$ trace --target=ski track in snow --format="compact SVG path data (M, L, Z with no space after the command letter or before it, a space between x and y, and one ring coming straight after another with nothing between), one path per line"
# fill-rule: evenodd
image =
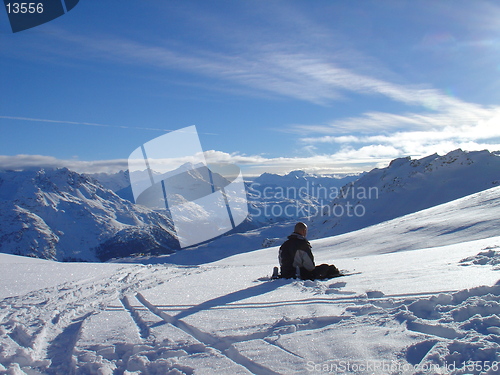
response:
M79 370L74 358L79 338L86 323L101 312L106 311L116 301L122 301L122 308L133 310L128 304L126 294L130 290L135 290L160 285L167 280L185 275L191 267L171 269L163 267L158 268L138 266L126 266L117 271L112 277L98 280L92 278L75 282L69 282L53 287L34 291L23 296L6 298L0 304L2 312L0 330L2 338L0 357L0 371L10 368L28 367L33 369L30 373L50 374L95 373L92 369L85 370L87 366L83 366L83 370Z
M215 265L187 267L154 265L119 267L111 277L84 279L1 300L1 333L0 371L10 374L252 374L293 374L332 373L323 367L355 359L370 361L382 356L387 362L412 366L412 370L345 371L345 373L408 374L446 373L461 374L493 374L499 371L473 371L459 369L452 372L418 371L419 366L439 366L470 361L500 361L500 285L482 286L458 291L410 293L389 296L378 290L361 291L349 289L362 274L324 281L252 280L246 282L247 288L233 287L230 292L217 291L214 295L199 297L201 303L186 305L166 305L161 301L175 300L182 294L169 296L184 281L213 283L211 274L235 273L235 266ZM497 254L492 245L456 263L457 268L488 267L494 273ZM264 311L271 319L264 319L253 312L248 323L235 311ZM235 319L242 329L231 329ZM227 329L217 330L218 324L227 324ZM290 292L297 298L283 300ZM253 274L256 268L245 271Z

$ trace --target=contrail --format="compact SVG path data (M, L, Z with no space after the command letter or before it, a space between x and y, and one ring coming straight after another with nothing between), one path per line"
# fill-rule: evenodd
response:
M167 129L144 127L137 127L117 125L103 124L85 122L65 121L57 120L41 119L29 118L25 117L7 116L0 116L0 119L4 119L26 121L40 122L53 123L66 124L77 125L90 126L105 127L109 127L126 129L147 130L151 131L170 132L178 129ZM199 134L210 135L219 135L215 133L204 132L199 132Z
M59 120L39 119L23 117L5 116L0 116L0 119L4 119L26 121L40 122L53 123L66 124L77 125L92 126L105 127L109 127L127 129L149 130L167 132L175 130L176 129L164 129L156 128L140 127L136 127L116 125L102 124L85 122L63 121Z

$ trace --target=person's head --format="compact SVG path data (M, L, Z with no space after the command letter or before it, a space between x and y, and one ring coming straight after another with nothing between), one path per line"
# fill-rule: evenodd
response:
M305 237L307 233L307 226L306 224L302 222L297 222L294 229L294 232L299 234Z

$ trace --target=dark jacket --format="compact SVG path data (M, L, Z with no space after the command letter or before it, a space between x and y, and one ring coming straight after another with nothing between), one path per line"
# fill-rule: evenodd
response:
M294 232L288 238L281 246L279 252L279 261L281 269L281 277L286 278L294 278L297 274L297 266L302 275L302 270L313 271L315 268L314 259L309 241L301 235Z

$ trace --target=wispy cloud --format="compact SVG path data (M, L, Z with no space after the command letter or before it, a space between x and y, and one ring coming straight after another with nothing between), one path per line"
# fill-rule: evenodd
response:
M277 2L272 4L242 5L238 10L245 13L246 17L241 17L235 12L235 19L228 20L227 14L211 13L209 9L189 9L189 15L182 13L183 21L190 22L196 21L203 38L183 39L182 35L148 38L115 36L111 34L76 34L53 27L50 36L58 40L58 52L76 60L118 63L122 66L131 65L160 68L159 75L178 71L187 72L218 83L212 86L219 88L225 84L227 90L234 92L241 89L319 104L328 104L351 93L381 96L406 105L441 110L462 105L461 101L446 95L431 87L407 86L389 82L385 79L377 78L377 70L388 70L379 66L373 70L373 60L350 47L346 37L339 34L331 25L321 22L292 4ZM259 27L252 23L253 17L257 17ZM59 48L69 43L72 48Z
M343 133L384 134L399 132L404 128L406 133L411 133L419 131L435 134L448 134L461 138L476 137L484 139L498 136L498 120L500 116L500 107L483 108L470 111L460 107L446 112L430 113L409 113L399 114L379 112L370 112L357 117L335 120L325 125L294 125L290 127L293 131L304 134L315 134L321 136L304 138L304 141L312 143L343 143L347 141L365 141L376 140L375 136L352 136L338 135Z
M170 71L182 71L187 72L210 79L216 79L231 85L235 85L248 90L259 90L265 95L271 94L316 103L324 103L333 99L337 99L341 96L337 86L317 80L312 80L306 68L312 63L308 57L284 51L290 48L276 45L258 45L250 46L246 51L235 54L205 50L199 48L193 49L141 43L137 41L110 36L102 36L96 37L80 36L62 33L55 33L59 39L80 45L78 56L73 54L74 58L84 59L93 58L106 59L113 62L118 61L122 64L132 64L160 68L166 73ZM227 89L234 92L234 86ZM88 51L84 55L81 51Z
M369 95L382 95L405 104L414 105L424 104L435 106L450 99L430 89L410 89L386 82L345 68L345 54L352 54L357 60L361 59L353 52L344 52L342 56L339 52L344 46L338 45L334 51L318 52L316 41L309 39L307 43L290 39L278 42L278 39L266 41L259 40L247 41L244 50L234 47L234 51L211 49L204 49L199 46L181 45L175 43L145 42L108 35L77 35L55 29L51 35L55 37L61 42L67 42L80 47L60 51L75 59L107 61L124 65L136 65L159 68L166 72L181 71L226 83L228 90L235 90L234 86L260 92L264 95L274 95L324 105L343 97L348 93L359 93ZM309 26L310 36L315 36L320 40L326 39L324 30L314 32L314 26ZM358 61L349 61L352 66L360 65ZM335 39L335 35L330 33L330 39Z
M381 124L390 122L395 119L394 115L380 113L369 118L372 121L381 121L380 126L367 126L363 122L366 118L360 119L361 125L356 123L356 119L349 119L358 133L349 135L331 135L335 133L334 128L312 126L310 130L317 134L316 136L302 138L302 142L307 145L334 144L341 148L334 156L340 158L346 155L353 157L370 155L388 159L404 155L419 157L434 153L445 153L453 149L460 148L467 150L500 150L500 107L483 110L482 114L476 113L451 113L432 115L417 115L397 116L398 121L394 125L394 129L390 130L390 126L383 128ZM415 125L413 129L405 130L401 124L408 124ZM364 134L359 130L365 130ZM370 152L377 149L375 153ZM306 131L305 127L301 131Z
M298 48L291 43L249 43L245 49L234 53L185 46L181 48L176 44L147 43L108 35L92 36L73 35L67 32L53 32L57 38L81 46L74 58L87 59L97 58L119 63L161 68L164 72L181 71L217 81L212 86L217 90L223 89L242 94L259 92L266 97L273 95L323 105L331 103L351 94L383 97L416 110L412 112L398 113L368 112L356 117L335 120L325 125L296 125L290 128L295 131L327 133L361 131L385 130L407 126L417 129L448 126L454 123L483 120L490 116L491 109L452 97L434 88L396 84L346 68L345 63L335 52L321 53L314 49ZM199 82L205 88L209 87L203 82Z

